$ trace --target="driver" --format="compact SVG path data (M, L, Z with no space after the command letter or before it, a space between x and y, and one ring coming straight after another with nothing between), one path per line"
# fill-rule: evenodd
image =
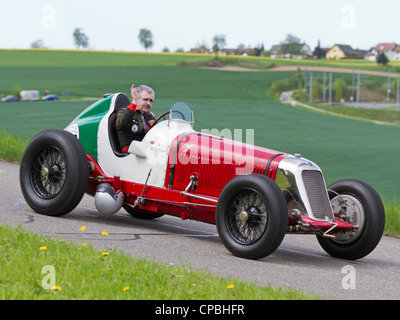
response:
M117 111L116 118L116 127L119 141L121 148L121 152L127 152L130 145L133 140L141 141L149 130L150 130L155 120L155 116L150 110L154 102L155 96L154 90L148 86L142 85L136 88L134 83L131 88L132 103L125 108L122 108Z

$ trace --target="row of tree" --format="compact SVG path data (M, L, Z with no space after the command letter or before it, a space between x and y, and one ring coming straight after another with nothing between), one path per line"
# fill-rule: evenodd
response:
M73 36L74 44L77 49L85 48L89 48L89 37L84 33L82 28L75 28L72 35ZM145 28L139 30L138 38L140 43L146 51L152 47L154 43L153 40L153 35L151 31ZM223 49L226 45L226 39L225 35L216 35L213 39L213 46L212 48L213 52L217 52ZM45 48L44 42L41 38L31 43L31 48ZM169 52L169 48L164 48L163 51L165 52ZM264 49L262 45L262 49L255 49L260 52ZM183 51L183 49L178 49L178 51Z
M77 48L77 49L84 48L88 48L89 46L89 37L84 33L82 28L75 28L73 32L73 37L74 43ZM31 43L31 48L46 48L44 43L42 39L39 39Z
M153 36L151 31L147 29L140 29L138 37L141 44L144 47L146 51L153 46ZM216 35L213 39L213 52L218 52L218 51L223 49L226 45L226 39L225 35ZM166 46L163 50L165 52L169 52L169 50ZM178 51L182 51L184 50L180 50Z
M285 40L280 43L281 51L284 53L295 55L300 54L301 42L299 38L293 35L288 34ZM82 30L82 28L74 28L73 35L74 43L77 49L89 47L89 38ZM145 49L146 51L153 46L153 35L151 31L143 27L139 32L138 38L141 44ZM218 33L212 40L213 45L212 50L215 54L224 49L226 45L226 36ZM257 44L257 45L252 52L252 55L257 56L266 55L264 56L269 56L268 51L264 51L264 44ZM320 45L320 41L318 41L318 46L314 49L313 56L319 59L324 57L325 54ZM379 53L377 57L377 63L381 65L386 65L389 61L384 53ZM40 39L35 41L31 44L31 48L45 48L43 41ZM237 49L238 52L246 47L242 44L240 44ZM204 43L199 46L199 49L208 49ZM169 48L164 48L162 52L169 52ZM183 52L183 49L178 49L177 52Z

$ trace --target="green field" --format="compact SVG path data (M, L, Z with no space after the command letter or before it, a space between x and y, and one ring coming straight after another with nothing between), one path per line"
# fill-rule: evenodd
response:
M291 76L294 72L235 72L182 67L182 63L190 63L211 58L192 55L123 53L117 52L94 52L23 50L0 50L0 94L6 95L17 89L34 89L59 94L67 90L72 98L53 102L36 102L0 103L0 159L4 150L18 161L18 149L37 132L49 128L65 128L75 116L93 102L82 100L87 97L101 98L107 92L128 92L131 84L148 84L156 90L156 102L152 110L158 115L179 100L189 104L195 113L196 129L255 129L255 145L291 153L299 153L317 163L322 169L328 184L340 179L349 178L359 179L371 184L392 205L386 207L388 218L386 232L398 234L400 220L398 212L400 192L400 128L330 116L282 104L267 95L272 82ZM157 264L144 260L135 260L111 250L106 257L92 248L37 236L22 230L0 226L2 237L0 244L3 254L1 259L0 299L185 299L189 296L193 299L307 299L305 295L291 291L275 290L269 287L259 288L235 279L218 279L203 271L195 272L186 267ZM61 265L61 269L57 268L57 290L44 290L41 285L42 271L34 266L46 264ZM324 66L355 67L378 70L376 64L362 61L318 62ZM271 59L245 59L263 64L271 64ZM277 64L297 64L303 62L282 60L272 61ZM132 271L115 273L115 268ZM316 65L316 61L305 61L306 65Z
M192 55L176 55L100 52L48 51L18 51L0 50L0 93L7 94L15 88L45 90L59 94L65 90L72 95L71 99L54 102L44 102L0 104L0 130L5 129L7 133L27 139L39 131L48 128L63 128L91 102L78 100L85 97L100 97L107 92L129 92L130 85L146 83L156 90L156 102L152 110L158 115L177 101L185 101L195 111L196 129L255 129L255 145L291 153L300 153L305 157L316 162L323 170L328 184L340 179L349 178L359 179L371 184L386 200L400 196L400 128L373 124L325 115L284 105L266 95L272 82L290 76L293 72L235 72L182 67L177 67L179 63L200 60L206 58ZM339 62L328 62L341 67L345 65L351 67L351 61ZM363 61L357 63L369 67L373 65Z

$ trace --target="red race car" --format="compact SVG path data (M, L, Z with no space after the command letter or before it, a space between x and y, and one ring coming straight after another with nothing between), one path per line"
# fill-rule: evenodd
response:
M376 247L382 236L385 222L385 213L380 197L371 186L356 180L340 180L327 188L321 170L316 164L298 155L292 155L193 130L193 113L185 103L178 103L159 117L152 128L141 142L135 141L131 144L127 153L121 153L115 129L115 111L130 104L126 94L119 93L106 96L86 109L64 130L46 130L39 133L30 141L24 153L20 168L20 183L25 199L34 211L44 215L59 216L72 211L80 202L85 192L93 196L97 210L104 215L116 214L122 207L131 215L146 219L155 219L165 214L184 219L192 219L216 225L222 242L231 253L242 258L256 259L264 257L272 253L278 248L286 233L315 234L323 249L332 256L344 259L358 259L367 255Z

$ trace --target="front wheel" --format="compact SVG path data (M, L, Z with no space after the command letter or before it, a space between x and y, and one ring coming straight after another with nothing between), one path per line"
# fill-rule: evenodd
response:
M25 199L30 207L38 213L51 216L60 216L68 213L74 209L80 202L85 192L88 181L89 169L85 150L79 140L69 132L61 130L46 130L39 133L30 141L25 150L21 160L20 171L20 186Z
M325 251L334 257L350 260L360 259L372 252L378 244L383 234L385 223L385 214L384 207L380 198L376 191L370 186L363 182L355 180L341 180L328 187L329 195L334 214L340 215L346 221L355 226L354 230L341 233L339 232L335 234L335 239L329 239L317 234L317 238L320 244Z
M249 259L257 259L262 258L274 252L281 243L286 232L288 222L287 207L285 198L281 190L274 181L267 177L256 174L239 176L231 180L223 189L219 198L216 211L216 223L218 232L221 239L224 244L229 251L236 256Z

